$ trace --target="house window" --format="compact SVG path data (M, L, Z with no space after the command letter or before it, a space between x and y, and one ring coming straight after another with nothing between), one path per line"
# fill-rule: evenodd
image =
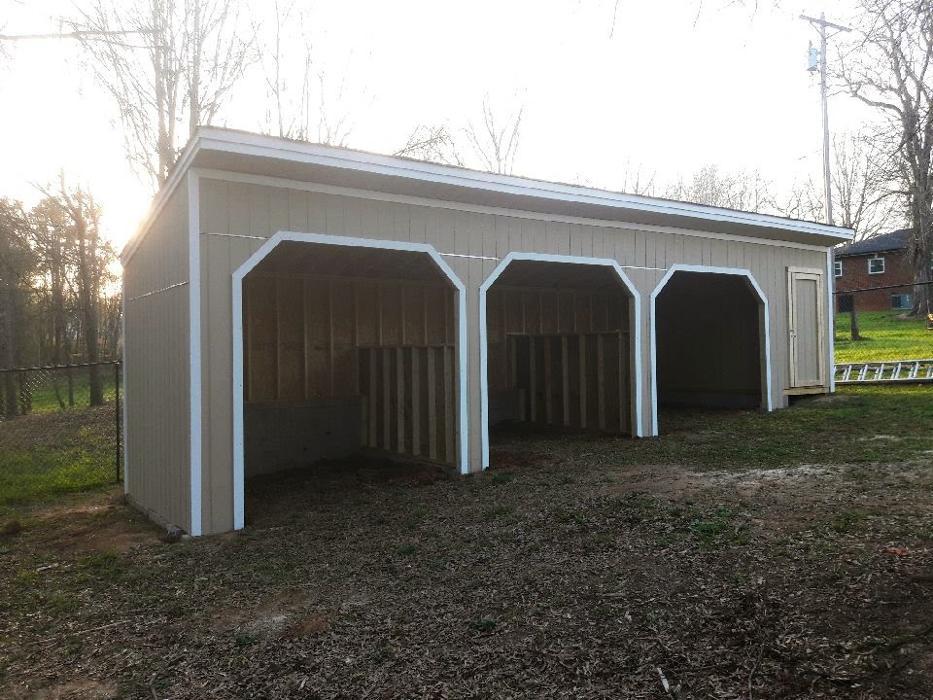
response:
M894 309L904 310L912 308L912 299L911 294L903 294L891 294L891 308Z
M876 257L868 259L868 274L881 274L885 272L885 261L884 257Z
M843 268L842 261L834 261L834 277L838 278L842 277L843 272Z

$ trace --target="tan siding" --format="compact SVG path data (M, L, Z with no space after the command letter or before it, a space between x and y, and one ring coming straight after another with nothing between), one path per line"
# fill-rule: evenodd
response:
M187 192L181 187L169 200L153 224L151 230L124 268L126 307L124 357L126 364L126 480L129 497L157 521L190 529L189 414L189 304Z
M204 531L228 530L232 522L230 383L230 275L262 241L209 235L217 233L267 237L281 229L428 243L442 253L503 258L510 250L616 258L641 293L642 344L641 348L643 431L649 431L651 409L649 296L668 267L677 263L749 268L768 297L770 309L773 405L784 406L788 374L786 267L791 266L825 268L825 252L672 233L563 223L499 214L473 213L427 206L378 201L339 195L202 179L201 225L203 233L202 272L211 279L202 294L203 344L205 414L210 417L210 431L204 430ZM496 261L447 256L447 261L467 288L470 453L472 469L480 467L480 399L478 305L478 288L496 266Z

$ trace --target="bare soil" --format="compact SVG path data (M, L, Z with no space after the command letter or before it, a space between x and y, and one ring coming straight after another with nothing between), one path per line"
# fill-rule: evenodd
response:
M397 697L702 698L933 698L933 469L928 458L865 464L801 462L767 470L753 463L717 469L683 463L640 465L613 458L633 442L511 436L493 450L493 468L482 475L459 479L432 467L361 461L336 463L248 483L249 526L241 533L164 544L155 528L120 502L120 493L93 494L27 512L21 532L0 538L0 698L393 698Z

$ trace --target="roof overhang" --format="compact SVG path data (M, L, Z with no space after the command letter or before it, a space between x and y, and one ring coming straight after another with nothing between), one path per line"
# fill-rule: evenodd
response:
M851 229L763 214L728 209L485 172L403 158L212 127L201 127L180 157L172 176L154 201L152 212L120 256L125 260L131 254L160 203L169 196L190 167L270 177L398 196L407 196L475 206L531 212L550 215L690 229L830 247L854 237Z

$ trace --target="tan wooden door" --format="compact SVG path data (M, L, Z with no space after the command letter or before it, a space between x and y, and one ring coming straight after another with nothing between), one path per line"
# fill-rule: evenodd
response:
M791 388L824 386L826 382L825 373L825 338L826 318L825 289L823 272L816 269L791 268L788 271L788 290L790 381Z

